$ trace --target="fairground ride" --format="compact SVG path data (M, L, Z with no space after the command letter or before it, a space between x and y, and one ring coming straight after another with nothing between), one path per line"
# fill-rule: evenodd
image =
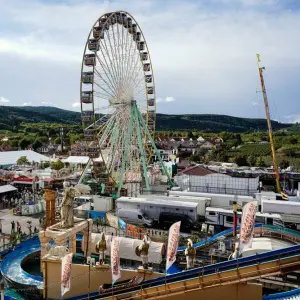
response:
M153 140L155 131L156 109L154 76L148 47L141 29L135 19L128 13L124 11L117 11L102 15L94 24L89 34L85 47L82 61L80 91L82 120L85 140L88 144L88 151L94 172L102 183L102 187L108 189L116 189L117 198L131 184L144 185L146 190L150 190L148 166L153 154L158 158L161 171L168 177L168 181L171 182L169 174L166 170L162 160Z

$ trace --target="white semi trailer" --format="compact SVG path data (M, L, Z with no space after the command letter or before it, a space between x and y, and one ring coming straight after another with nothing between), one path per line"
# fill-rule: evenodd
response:
M128 209L139 210L146 214L148 218L154 219L153 220L158 222L160 213L165 212L173 213L178 214L183 214L189 216L193 221L197 221L197 211L198 203L190 202L184 202L174 201L162 199L154 199L127 197L121 197L116 200L116 211L118 212L119 209Z

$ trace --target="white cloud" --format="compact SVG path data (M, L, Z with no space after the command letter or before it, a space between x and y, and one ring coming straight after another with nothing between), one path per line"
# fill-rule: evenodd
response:
M11 101L3 97L0 97L0 102L5 103L7 103Z
M79 90L78 78L80 73L82 54L88 33L94 22L102 13L124 8L134 16L141 27L148 43L154 70L157 95L175 95L157 99L157 102L169 103L168 97L176 99L176 105L160 105L158 112L179 113L217 113L247 116L254 116L254 109L246 109L255 97L258 76L256 68L256 52L260 53L262 61L266 67L266 83L270 100L276 102L277 110L284 114L291 114L293 110L300 111L300 102L298 98L300 91L297 80L300 75L300 43L298 42L300 34L300 11L284 8L286 1L268 0L213 0L209 1L155 0L101 1L91 0L73 1L69 0L49 2L36 0L0 0L1 9L0 13L1 23L5 30L1 32L0 47L0 65L5 71L0 74L1 90L9 99L21 99L26 95L35 106L41 103L41 98L45 102L55 101L60 107L68 109L78 109L79 105L72 102L78 98ZM11 60L17 61L18 69L22 71L16 73L11 67ZM22 99L18 103L14 100L15 105L22 104Z
M252 101L251 104L253 106L258 106L260 104L258 102Z
M72 105L73 108L76 108L80 106L80 102L74 102Z
M32 104L32 102L25 102L21 105L26 106L31 106Z
M163 102L167 103L172 102L176 101L175 100L175 98L171 96L168 96L164 98L157 98L156 102L158 103Z
M47 102L44 101L40 103L44 104L42 105L49 106L53 106L53 104L54 103L50 102L45 101Z
M283 117L288 121L285 122L292 123L298 123L296 122L300 123L300 115L298 114L291 114L293 115L288 115Z

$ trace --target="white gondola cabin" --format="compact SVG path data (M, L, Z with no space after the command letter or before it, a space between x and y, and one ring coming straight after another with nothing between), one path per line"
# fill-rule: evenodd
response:
M82 73L82 77L81 79L82 83L87 84L92 84L93 82L93 72L84 72Z
M144 61L148 60L148 53L147 52L143 52L141 53L140 54L141 60Z
M122 25L126 28L130 28L132 25L132 19L129 17L124 21L124 25Z
M92 120L94 116L94 112L92 111L82 111L81 118L83 122L88 122L92 121Z
M103 26L97 26L93 28L93 37L96 39L104 39L104 35Z
M141 39L141 32L137 32L136 34L133 34L133 40L137 42L139 42Z
M141 42L137 42L137 48L139 51L143 51L145 48L145 42L143 41L139 41Z
M84 64L87 66L95 66L96 64L96 59L95 54L86 54L84 57Z
M154 99L148 99L148 106L154 106L155 102L154 103Z
M147 72L151 70L150 64L148 63L147 63L143 65L143 68L145 72Z
M81 102L87 104L93 103L93 92L91 91L83 91L81 94Z
M145 82L148 83L152 83L152 75L145 75Z
M147 94L152 94L150 95L154 94L154 87L147 87Z
M128 30L129 33L132 34L136 34L137 32L137 25L136 24L132 24L132 25Z
M88 44L88 49L91 51L98 51L99 49L99 43L97 39L89 39Z

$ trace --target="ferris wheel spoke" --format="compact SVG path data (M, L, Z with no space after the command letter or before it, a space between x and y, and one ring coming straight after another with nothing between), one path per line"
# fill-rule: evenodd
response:
M115 90L117 86L116 78L110 70L109 64L107 62L106 57L103 52L102 49L102 47L100 47L101 54L102 54L103 59L102 61L97 52L96 55L97 60L103 69L104 72L114 88Z
M104 54L103 57L107 65L108 66L110 67L112 76L114 77L114 80L117 88L118 84L117 79L117 74L114 64L112 63L111 56L108 50L107 46L105 42L100 41L100 48L103 55L103 53L102 49L104 49L107 55L107 57L109 61L110 64L107 64L107 60Z
M109 43L110 48L110 52L112 55L112 61L115 67L116 71L116 77L118 84L120 80L119 75L120 77L119 73L119 70L117 60L117 55L115 51L115 49L113 49L111 40L111 36L112 34L108 31L107 30L107 35ZM112 31L113 32L114 32L113 28Z
M118 77L119 83L121 80L122 73L121 66L121 59L120 54L121 56L119 49L119 41L118 26L117 26L113 28L112 32L114 44L115 53L116 57L118 72ZM116 32L117 38L115 35Z
M133 41L133 39L127 31L126 34L126 40L125 44L127 48L127 54L128 52L127 59L125 59L125 69L124 76L122 80L122 81L125 87L127 82L126 78L129 70L131 55L132 57L132 46L136 45L135 44ZM130 39L130 41L129 43L128 39ZM130 43L130 46L128 44ZM134 52L134 47L133 50Z
M110 80L110 79L106 74L105 72L105 75L107 79L104 79L106 78L102 75L101 74L97 69L98 68L95 68L95 72L102 81L105 82L105 83L109 88L114 95L115 93L116 88L115 87Z

